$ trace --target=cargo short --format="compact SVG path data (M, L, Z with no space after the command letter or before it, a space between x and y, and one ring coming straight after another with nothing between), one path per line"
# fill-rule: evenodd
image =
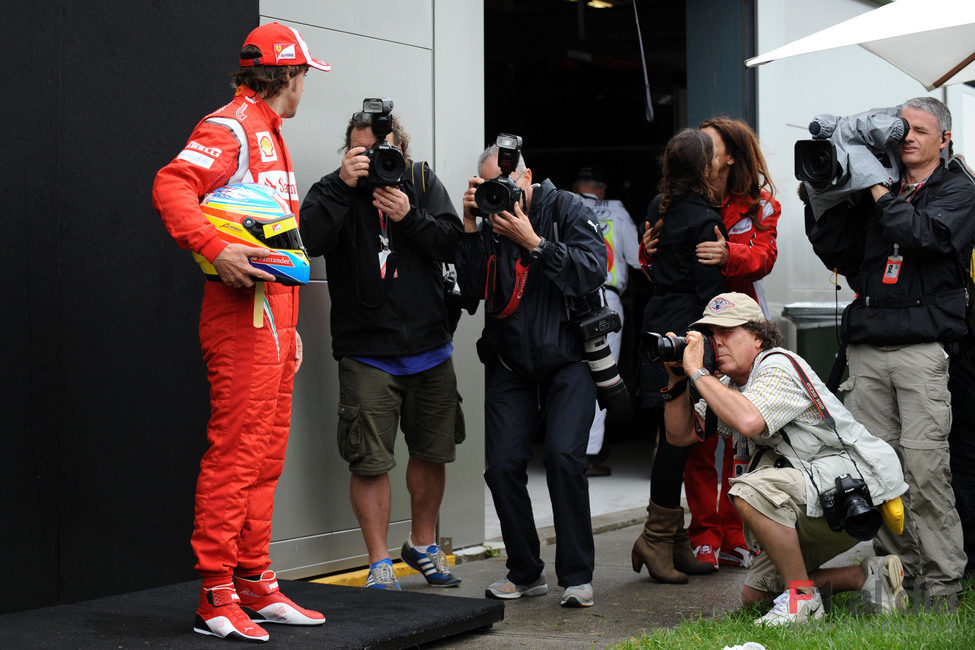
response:
M811 573L828 561L856 545L858 541L847 533L832 531L823 517L810 518L806 513L806 489L805 478L801 471L790 467L764 467L730 480L729 496L742 499L762 514L782 525L796 529L807 573ZM767 553L760 553L755 559L746 578L745 584L755 589L777 595L785 591L787 587ZM746 526L745 535L750 547L755 550L759 545Z
M337 437L339 452L354 474L369 476L386 474L395 467L394 446L397 429L401 428L411 457L435 463L447 463L455 461L455 446L463 441L466 435L460 397L456 388L456 379L451 359L425 371L409 375L394 375L346 356L339 361L339 382L340 388Z

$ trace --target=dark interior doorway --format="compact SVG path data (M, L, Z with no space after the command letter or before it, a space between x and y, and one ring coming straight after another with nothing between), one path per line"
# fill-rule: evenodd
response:
M660 177L658 158L670 136L687 122L687 49L685 1L636 0L615 0L592 2L585 0L485 0L485 143L491 143L500 131L523 136L525 159L537 179L551 178L557 187L570 189L578 168L591 164L602 168L608 178L607 199L620 199L640 228ZM632 271L623 300L626 322L619 367L634 397L637 386L637 339L649 285L641 273ZM647 429L635 420L608 425L606 441L648 437ZM643 67L637 25L637 12L652 102L653 122L647 121Z
M499 131L523 136L526 160L537 178L550 177L558 187L570 188L575 171L582 165L602 166L609 178L608 197L621 199L635 219L640 220L660 178L656 159L667 140L686 120L686 38L684 1L638 0L637 4L655 121L646 121L644 80L633 0L610 0L598 3L581 0L485 0L485 142L491 143Z

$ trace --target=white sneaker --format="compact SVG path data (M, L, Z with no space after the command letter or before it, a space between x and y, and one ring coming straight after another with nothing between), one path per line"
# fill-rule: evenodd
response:
M861 599L873 606L877 613L902 613L908 610L909 598L907 593L903 588L904 575L902 564L898 556L894 555L867 558L862 565L866 576L861 592Z
M589 607L594 605L593 590L591 583L586 583L580 585L570 586L566 588L560 603L564 607Z
M807 595L801 594L792 595L788 590L784 592L774 600L774 606L768 613L754 621L755 625L762 626L779 626L803 623L807 621L822 618L824 611L822 600L818 588L813 587L812 593Z
M503 599L516 599L524 596L528 597L545 595L548 591L548 587L544 573L537 580L526 585L516 585L506 578L503 578L489 585L485 591L486 598Z

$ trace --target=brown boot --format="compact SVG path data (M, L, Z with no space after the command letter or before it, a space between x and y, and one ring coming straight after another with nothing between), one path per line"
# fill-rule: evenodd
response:
M643 531L635 543L631 555L632 565L635 572L639 573L645 564L651 577L661 583L686 584L689 576L676 570L674 566L674 535L678 527L682 522L682 509L665 509L650 501L647 509L648 517Z
M698 560L692 548L689 535L687 529L683 526L684 517L682 508L681 507L680 523L675 534L674 541L674 565L678 570L691 575L702 575L711 573L716 571L717 567L712 564Z

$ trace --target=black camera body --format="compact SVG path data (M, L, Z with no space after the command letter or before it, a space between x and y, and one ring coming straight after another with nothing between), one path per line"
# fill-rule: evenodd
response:
M641 336L645 357L650 363L667 362L680 362L687 346L686 337L661 335L653 332L644 332ZM704 351L702 366L712 374L717 370L717 364L715 340L708 334L703 332ZM677 369L678 374L683 374L683 369Z
M868 541L875 536L881 525L882 517L878 509L873 506L868 487L862 479L854 479L848 473L835 478L835 488L820 494L820 503L827 523L832 530L838 532L843 531L860 541Z
M608 333L622 331L622 321L616 312L604 304L599 288L581 298L568 299L572 324L583 343L585 359L597 388L597 403L614 419L621 420L631 416L632 407L627 386L621 377L606 337Z
M357 117L369 117L372 132L377 139L375 143L363 153L370 160L369 175L360 182L370 188L397 185L402 181L406 168L406 161L401 151L386 141L387 135L392 132L392 118L393 100L386 98L365 98L363 102L363 110Z
M480 211L484 214L496 214L504 211L513 212L515 204L520 200L523 194L522 188L510 178L510 174L515 170L520 159L520 153L522 145L522 137L515 135L500 133L495 141L498 148L498 165L502 173L494 179L484 181L475 191L475 201Z

